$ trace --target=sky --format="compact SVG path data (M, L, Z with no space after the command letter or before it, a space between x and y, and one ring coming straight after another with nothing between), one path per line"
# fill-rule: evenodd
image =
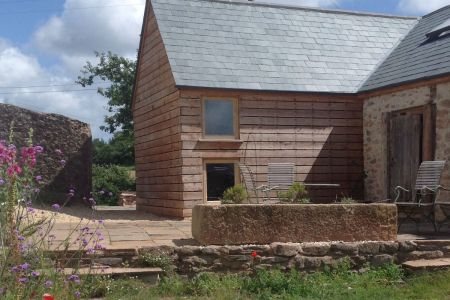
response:
M132 59L136 59L145 1L146 0L0 0L0 102L12 104L43 112L57 113L89 123L95 137L107 139L111 136L98 129L107 113L107 100L96 93L95 87L84 88L74 83L87 61L96 62L94 51L103 52L109 51ZM449 4L450 0L263 0L270 3L297 5L404 15L420 16ZM97 86L106 86L100 81Z

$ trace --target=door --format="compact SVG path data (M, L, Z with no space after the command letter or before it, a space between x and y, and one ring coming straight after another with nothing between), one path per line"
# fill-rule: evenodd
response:
M432 106L425 106L406 110L391 112L388 125L389 147L388 151L389 159L389 194L391 199L395 199L394 190L396 186L402 186L410 190L414 188L418 169L421 162L425 160L433 160L433 131L434 133ZM404 193L400 201L411 200L404 197L408 196Z

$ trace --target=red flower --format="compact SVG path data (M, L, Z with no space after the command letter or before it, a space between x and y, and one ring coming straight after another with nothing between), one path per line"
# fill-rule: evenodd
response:
M48 294L44 294L43 296L43 300L54 300L54 297L52 295Z
M257 252L256 251L252 251L251 254L252 257L255 258L258 256Z

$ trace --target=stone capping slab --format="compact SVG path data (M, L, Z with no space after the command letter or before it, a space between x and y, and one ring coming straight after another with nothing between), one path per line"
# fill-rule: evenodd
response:
M304 205L292 204L262 204L222 205L210 205L206 204L196 205L193 210L192 225L193 238L203 245L231 245L254 244L269 244L275 242L320 242L341 241L345 242L368 241L393 241L397 239L397 209L395 204L308 204Z

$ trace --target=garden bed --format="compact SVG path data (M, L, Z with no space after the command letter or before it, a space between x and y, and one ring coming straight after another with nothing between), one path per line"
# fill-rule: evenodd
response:
M192 225L192 233L194 238L203 245L267 244L274 242L315 242L338 241L350 242L361 241L392 241L397 239L397 210L394 204L309 204L305 205L289 204L275 204L263 205L253 204L231 205L204 205L195 205L193 210Z

